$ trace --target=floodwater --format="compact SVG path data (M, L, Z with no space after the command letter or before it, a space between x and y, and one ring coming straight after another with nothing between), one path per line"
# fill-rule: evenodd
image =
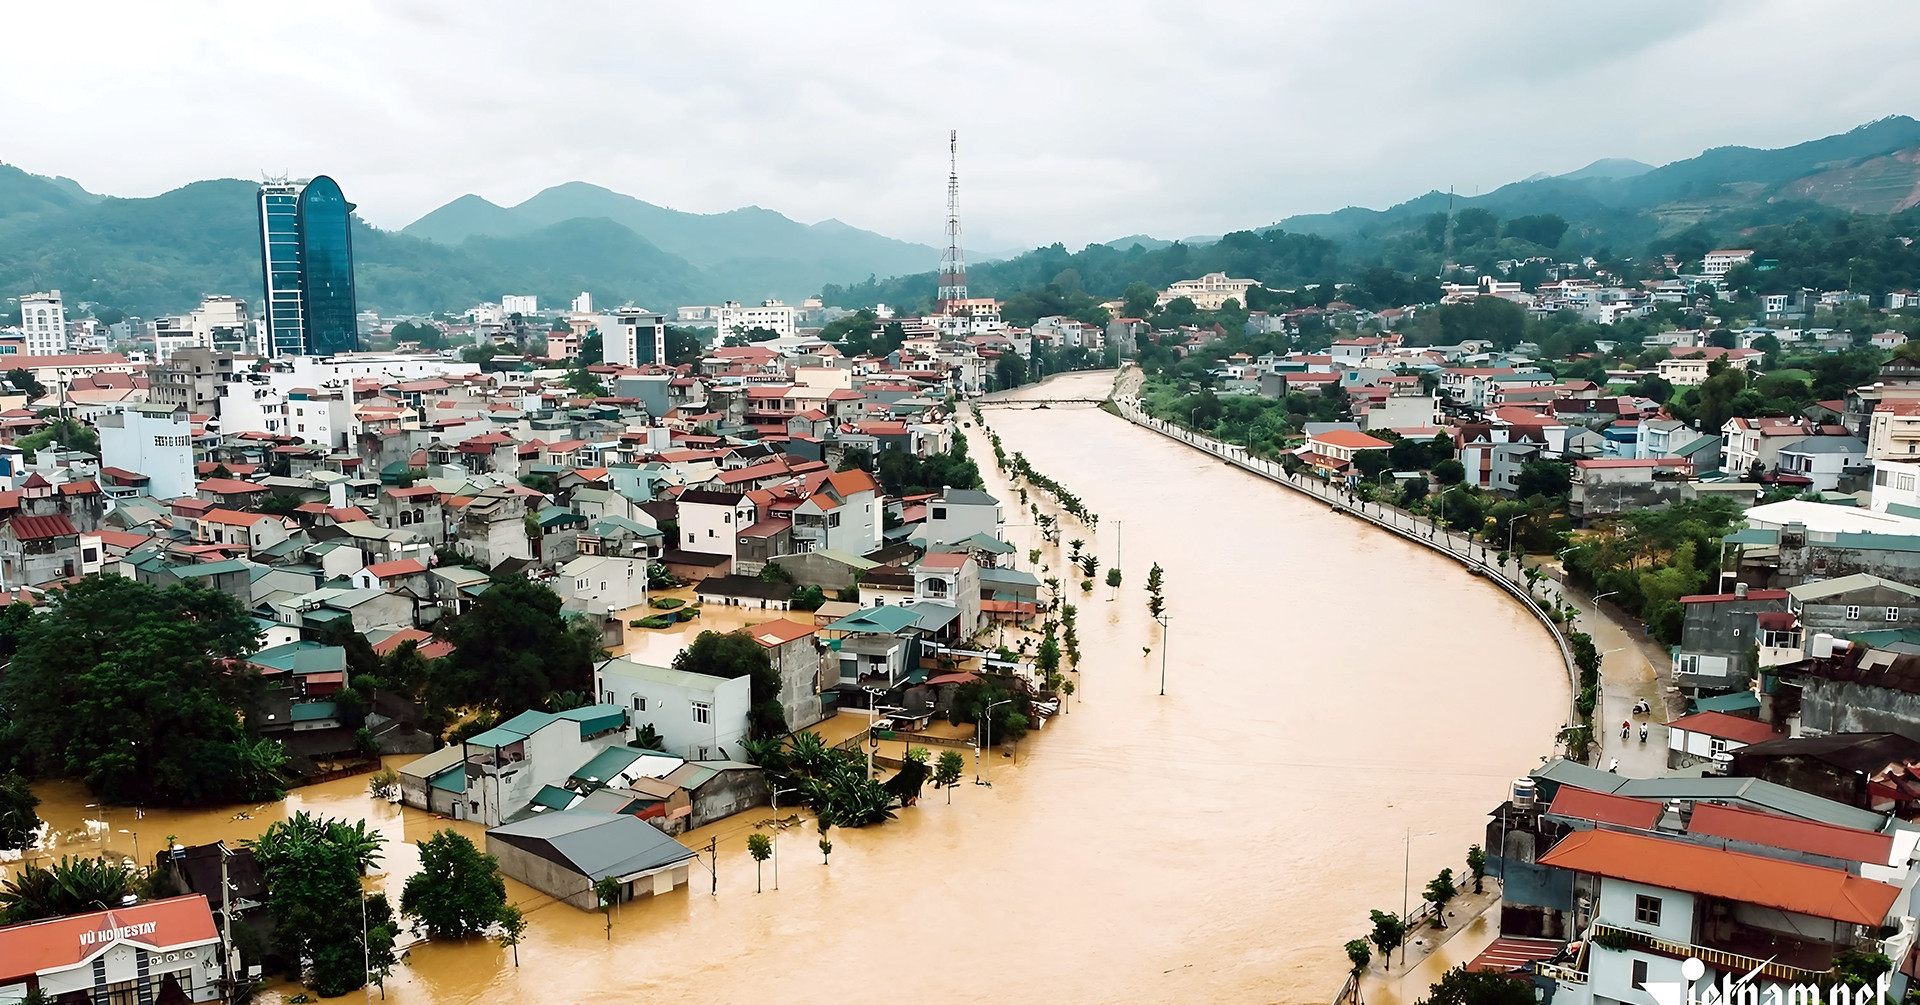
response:
M492 942L417 945L386 987L395 1003L892 1001L930 994L960 1002L1326 1002L1344 979L1343 943L1364 933L1369 908L1401 911L1403 848L1410 847L1414 893L1443 865L1457 869L1507 785L1549 750L1567 700L1565 676L1546 633L1512 602L1452 564L1090 407L985 411L1004 440L1100 514L1098 533L1062 522L1126 580L1117 601L1072 587L1086 656L1072 710L985 767L990 783L929 796L882 827L834 832L831 863L823 866L811 822L781 834L778 891L770 862L759 894L744 839L769 812L742 815L688 836L689 845L719 841L717 896L702 866L688 889L618 909L609 943L602 919L508 883L531 922L518 967ZM453 823L367 800L361 778L299 790L283 805L189 814L89 808L83 788L43 786L54 851L131 850L135 830L145 856L169 833L186 842L250 836L297 808L373 821L390 838L386 871L372 880L394 897L418 861L410 842ZM1003 498L1022 569L1038 533L995 471L986 436L966 429L991 491ZM1153 561L1163 565L1171 624L1164 697L1160 696L1161 631L1146 615L1143 582ZM1112 374L1069 374L1020 395L1102 397ZM1368 989L1376 1005L1400 1000L1393 986ZM1062 571L1064 548L1048 547L1045 564Z

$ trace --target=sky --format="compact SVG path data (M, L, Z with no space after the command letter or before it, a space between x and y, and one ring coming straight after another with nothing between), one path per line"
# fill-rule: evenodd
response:
M371 224L392 230L467 192L510 206L551 185L578 179L692 213L759 205L808 223L831 218L907 240L943 244L948 129L959 130L963 225L969 248L1000 251L1060 241L1072 248L1139 232L1169 238L1264 226L1294 214L1391 204L1449 185L1468 195L1535 174L1568 172L1604 156L1663 163L1718 145L1785 146L1894 114L1920 115L1920 61L1911 57L1920 6L1912 3L1690 2L1181 2L754 3L280 2L88 2L14 4L0 90L0 160L117 196L150 196L202 178L333 175Z

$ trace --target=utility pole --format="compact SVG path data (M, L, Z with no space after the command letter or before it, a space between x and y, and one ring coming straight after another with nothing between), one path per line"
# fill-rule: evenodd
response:
M1170 612L1164 611L1154 619L1162 626L1162 663L1160 679L1160 696L1165 696L1166 668L1167 651L1169 639L1168 629L1170 622Z
M234 954L231 935L232 916L231 907L231 886L228 861L232 854L221 841L218 845L221 856L222 927L223 975L223 999L230 1000L235 986L235 971L240 965Z
M710 869L711 885L711 893L717 896L717 838L710 838L708 851L712 865Z

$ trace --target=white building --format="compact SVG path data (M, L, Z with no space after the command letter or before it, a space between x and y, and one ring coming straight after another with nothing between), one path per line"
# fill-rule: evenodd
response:
M537 295L503 295L501 303L501 310L508 315L519 314L523 316L530 316L538 313Z
M528 807L544 787L563 783L572 773L608 748L624 746L631 734L623 710L601 703L553 713L527 710L492 728L471 737L461 743L464 805L456 806L456 819L476 819L493 828Z
M551 584L554 590L562 599L585 611L594 612L618 611L647 604L647 579L646 562L642 560L607 556L581 556L560 566L557 577Z
M1823 492L1837 490L1841 475L1848 469L1867 467L1867 446L1857 438L1849 436L1818 436L1800 440L1779 449L1776 474L1809 478L1811 490Z
M1235 299L1242 307L1246 306L1247 292L1256 282L1252 280L1230 278L1223 273L1209 273L1197 279L1177 281L1160 293L1157 303L1163 307L1175 299L1185 297L1193 301L1197 309L1208 311L1218 310L1227 299Z
M1704 258L1702 271L1709 277L1717 278L1722 277L1735 265L1749 261L1754 253L1752 249L1717 249L1708 252Z
M63 355L68 352L67 319L61 294L57 288L47 293L34 293L21 298L22 326L26 339L26 351L28 355L43 356Z
M598 315L597 326L602 337L603 359L605 363L631 367L666 361L666 327L664 315L637 308L624 307L612 314Z
M717 319L719 332L721 336L761 329L772 331L778 336L794 336L794 309L775 299L764 300L758 307L747 307L733 301L728 301L719 308Z
M22 1002L34 986L46 1001L121 1002L171 1000L202 1002L221 1000L224 974L220 936L207 898L201 893L116 907L109 911L69 915L0 929L0 1002ZM258 961L251 961L254 975L258 975Z
M581 314L587 314L593 311L591 292L583 291L571 301L570 309L572 313Z
M95 422L100 442L101 464L147 475L149 495L157 499L170 499L193 495L196 489L190 417L185 406L152 405L144 404L123 408L97 416Z
M986 492L975 490L959 490L948 487L941 494L927 502L928 516L921 536L932 546L953 544L977 535L999 540L1004 524L1004 513L998 500Z
M747 736L751 677L745 676L730 679L642 664L620 656L596 669L595 691L604 704L624 707L636 733L650 725L660 737L666 752L696 760L724 759L741 755L741 743Z

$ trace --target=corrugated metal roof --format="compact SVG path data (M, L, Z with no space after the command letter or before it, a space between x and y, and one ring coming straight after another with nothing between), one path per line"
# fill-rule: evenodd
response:
M1717 801L1744 804L1750 807L1810 820L1867 830L1879 830L1886 820L1882 815L1756 778L1730 777L1668 777L1624 780L1615 791L1622 795L1654 800Z
M549 849L557 859L588 879L596 880L606 876L623 877L658 869L692 859L694 852L635 816L574 809L540 814L529 819L495 828L487 833L519 846L538 845Z
M1547 812L1555 815L1601 823L1609 823L1641 829L1652 829L1663 811L1662 803L1584 789L1571 785L1561 785L1555 795Z

